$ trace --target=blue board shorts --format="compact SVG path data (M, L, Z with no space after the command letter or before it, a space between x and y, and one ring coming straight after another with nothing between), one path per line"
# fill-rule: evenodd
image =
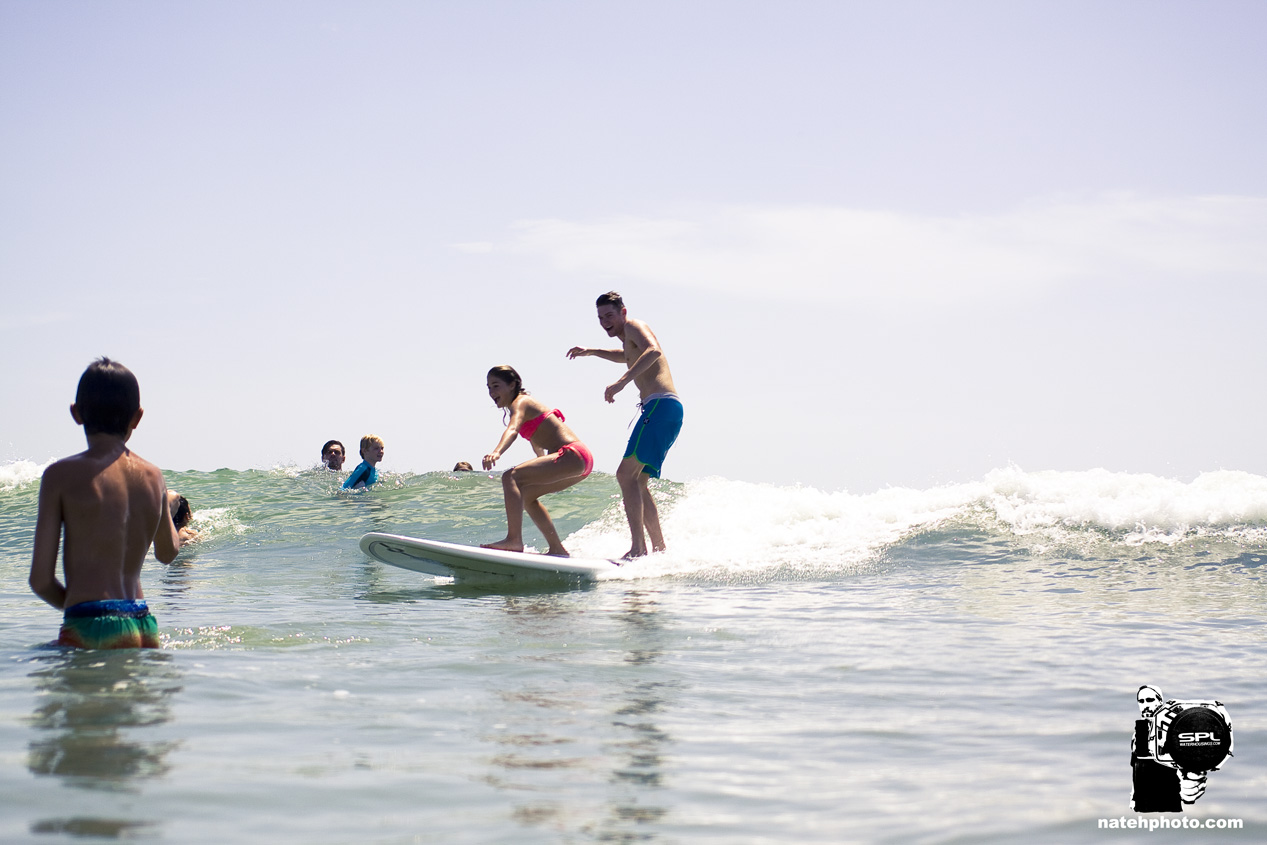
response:
M633 457L644 465L642 472L653 478L659 478L665 457L679 434L684 420L684 408L679 398L672 394L655 394L642 403L642 411L629 440L624 457Z
M154 648L160 647L156 621L149 611L145 600L105 600L79 603L65 609L63 623L57 644L64 646L93 649Z

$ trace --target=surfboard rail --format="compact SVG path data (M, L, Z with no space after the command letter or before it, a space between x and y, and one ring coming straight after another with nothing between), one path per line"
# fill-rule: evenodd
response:
M559 580L590 582L598 580L606 573L614 572L619 564L611 560L587 560L557 557L536 553L520 553L380 532L369 532L362 537L359 547L368 556L382 563L434 576L451 577L460 582L477 583L505 583Z

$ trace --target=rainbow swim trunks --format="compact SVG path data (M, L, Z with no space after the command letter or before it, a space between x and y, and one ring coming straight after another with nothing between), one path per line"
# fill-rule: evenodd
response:
M145 600L105 600L79 603L64 610L64 619L57 644L64 646L95 649L160 648L156 619L150 614Z

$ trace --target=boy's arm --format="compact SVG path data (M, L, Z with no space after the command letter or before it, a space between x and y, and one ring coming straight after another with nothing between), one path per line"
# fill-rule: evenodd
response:
M162 507L159 522L153 541L155 556L162 563L169 564L174 560L178 553L182 544L171 514L166 488L164 484L161 497Z
M47 469L40 487L29 584L33 592L55 608L64 609L67 588L55 577L62 527L62 510L60 493L55 482L49 480L50 473Z
M567 356L570 359L587 356L598 357L617 363L624 363L624 353L623 349L598 349L590 348L574 347L568 351Z

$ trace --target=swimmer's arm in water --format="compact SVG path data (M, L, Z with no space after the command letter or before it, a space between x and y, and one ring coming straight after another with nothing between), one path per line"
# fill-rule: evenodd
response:
M524 420L526 403L522 395L511 402L511 413L509 421L494 450L483 457L482 463L484 470L491 470L497 461L513 443L518 438L518 431Z
M617 363L624 363L625 361L623 349L599 349L593 348L573 347L566 354L569 359L575 359L579 357L597 357Z

